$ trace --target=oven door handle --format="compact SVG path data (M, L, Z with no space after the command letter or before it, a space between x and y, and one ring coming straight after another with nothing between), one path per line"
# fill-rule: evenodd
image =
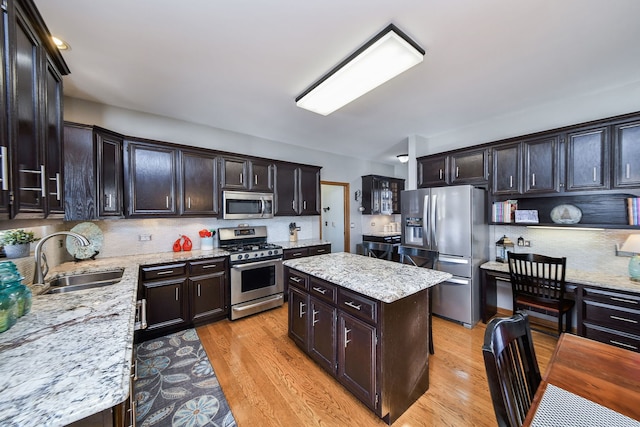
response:
M275 265L283 260L280 257L279 259L253 262L247 263L248 264L233 265L232 268L238 270L242 270L249 269L262 266L271 265Z

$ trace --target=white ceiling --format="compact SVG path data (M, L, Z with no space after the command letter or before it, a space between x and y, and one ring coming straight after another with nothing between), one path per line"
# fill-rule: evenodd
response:
M73 49L63 54L72 72L65 79L65 95L110 105L161 115L301 146L379 161L390 161L405 148L407 135L420 135L428 140L514 113L552 105L561 99L577 99L586 94L640 83L640 0L279 0L275 1L165 0L35 0L50 31L67 41ZM295 106L293 98L388 24L393 22L426 50L424 62L325 118ZM504 135L490 132L482 137L498 139Z

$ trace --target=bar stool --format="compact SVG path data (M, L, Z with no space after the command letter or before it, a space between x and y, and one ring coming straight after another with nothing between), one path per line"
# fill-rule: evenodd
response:
M367 256L381 259L385 259L391 261L394 249L394 245L386 243L366 241L363 241L362 244L363 251L365 256Z
M398 248L398 252L400 256L400 262L418 267L428 268L432 269L437 258L438 253L433 251L411 247L399 246ZM429 302L429 353L434 355L434 349L432 329L432 300L433 286L428 288Z

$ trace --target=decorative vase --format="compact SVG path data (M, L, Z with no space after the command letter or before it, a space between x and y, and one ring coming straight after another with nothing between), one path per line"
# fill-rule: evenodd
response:
M6 245L5 244L4 249L7 259L28 257L30 253L30 243L22 243L24 244Z

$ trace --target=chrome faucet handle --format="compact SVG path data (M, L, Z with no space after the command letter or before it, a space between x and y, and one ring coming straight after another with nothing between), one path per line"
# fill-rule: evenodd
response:
M41 258L42 261L41 265L42 277L44 278L47 274L49 270L48 262L47 259L46 254L43 252L42 251Z

